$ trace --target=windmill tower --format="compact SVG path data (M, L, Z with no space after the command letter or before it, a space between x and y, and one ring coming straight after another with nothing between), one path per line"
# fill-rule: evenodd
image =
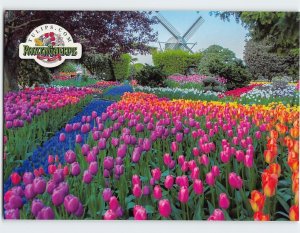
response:
M172 24L168 21L167 21L158 11L156 16L154 16L158 21L172 36L173 37L169 38L167 42L159 42L160 49L163 50L163 46L161 45L164 45L164 49L181 49L193 53L192 48L197 44L195 43L190 43L188 42L189 40L195 33L204 22L204 20L200 15L196 20L182 36L181 35Z

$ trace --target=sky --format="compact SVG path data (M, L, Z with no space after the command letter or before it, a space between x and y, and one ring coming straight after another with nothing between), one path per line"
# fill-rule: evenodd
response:
M195 33L188 42L198 43L194 46L193 51L196 52L200 50L203 50L210 46L215 44L220 45L231 50L235 53L237 58L243 59L243 52L245 44L246 36L248 32L241 24L236 23L234 19L229 22L224 22L219 18L214 16L210 16L209 11L201 11L198 13L195 11L160 11L161 16L162 15L183 35L186 31L194 22L198 18L200 14L205 21ZM153 26L154 31L158 32L158 41L166 42L172 36L161 24L157 24ZM143 55L137 55L138 61L136 62L143 63L153 64L151 55L141 56ZM159 48L159 44L156 42L149 45Z

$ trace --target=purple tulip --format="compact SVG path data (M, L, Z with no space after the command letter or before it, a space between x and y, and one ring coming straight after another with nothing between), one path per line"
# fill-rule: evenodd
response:
M68 150L65 154L65 161L70 164L76 161L76 155L74 151L70 150Z
M83 140L81 135L79 133L77 136L76 134L75 141L77 143L81 143Z
M107 156L106 158L105 156L103 163L104 169L111 170L114 166L114 161L113 157L109 156Z
M14 193L19 196L22 197L24 196L24 192L21 186L16 186L11 189L13 192Z
M106 169L104 169L103 174L104 177L107 178L110 176L110 171Z
M79 202L80 204L78 197L76 197L72 195L67 195L64 199L64 206L67 212L70 213L75 213L79 207Z
M9 129L13 127L13 123L10 121L6 121L6 128Z
M34 190L34 188L33 184L29 184L25 186L25 190L24 192L26 199L27 199L29 200L34 198L36 194Z
M90 124L88 123L84 124L81 126L81 133L85 134L89 132L90 130Z
M64 200L65 194L64 190L61 188L56 188L53 192L52 196L51 197L52 203L56 206L58 206L62 204Z
M148 195L151 193L150 187L146 185L145 187L144 185L142 192L143 190L143 195L147 196Z
M141 156L141 152L139 147L135 147L132 154L131 158L132 162L136 163L139 162Z
M102 150L106 148L106 139L104 138L100 138L98 143L98 147L101 151Z
M83 181L84 183L88 184L92 181L92 177L93 178L91 173L87 170L85 171L84 172L83 177Z
M32 183L34 179L34 175L30 172L25 172L23 175L23 182L25 185L30 184Z
M74 176L78 176L79 175L81 171L80 166L78 162L75 162L71 164L71 174Z
M91 162L89 165L88 170L92 175L96 175L98 171L98 163L94 161L95 162Z
M105 188L103 191L102 196L104 201L107 202L109 201L112 195L112 192L110 188Z
M53 210L49 207L43 207L39 212L37 216L37 219L44 220L50 220L55 218L55 216Z
M84 209L81 203L80 202L77 210L74 214L75 216L80 217L83 215L84 211Z
M9 204L11 209L18 209L22 207L23 205L22 198L19 196L14 194L10 197L9 202Z
M36 199L32 201L31 210L31 212L36 218L39 212L44 206L43 202L41 200L37 199Z
M117 156L123 158L126 156L127 146L124 144L122 144L118 147L117 152Z
M5 219L20 219L20 214L19 209L9 209L11 210L6 210L5 213Z
M46 183L45 179L44 179L41 177L37 177L33 180L33 184L34 192L37 194L43 194L45 191L46 187Z
M56 169L54 173L53 174L53 181L57 184L63 181L64 181L64 173L63 169Z
M90 146L88 144L84 144L83 146L82 144L81 150L83 155L86 156L90 150Z
M111 144L115 147L117 147L119 143L119 142L118 138L114 138L114 136L111 140Z
M54 190L57 186L57 184L54 180L50 179L47 183L47 185L46 189L47 193L49 193L51 196Z
M123 174L124 172L124 165L116 165L114 170L115 174L115 175L119 176Z

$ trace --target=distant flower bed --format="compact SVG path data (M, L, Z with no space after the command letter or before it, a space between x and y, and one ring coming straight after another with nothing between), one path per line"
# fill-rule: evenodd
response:
M63 76L57 75L59 76L53 76L51 77L55 80L59 80L62 81L74 79L77 77L75 76Z
M95 83L96 84L90 85L88 86L94 88L99 88L104 89L112 86L116 86L120 85L120 82L116 81L99 81Z
M168 77L169 80L182 84L193 83L202 83L203 80L207 78L207 76L203 75L199 75L195 74L195 75L186 76L180 75L173 75ZM223 84L227 83L227 80L225 78L221 77L216 77L215 79L219 82Z
M222 98L226 96L230 96L238 98L243 94L247 93L253 89L257 86L259 86L262 84L253 84L245 87L239 88L233 90L227 91L226 92L219 95L220 98Z

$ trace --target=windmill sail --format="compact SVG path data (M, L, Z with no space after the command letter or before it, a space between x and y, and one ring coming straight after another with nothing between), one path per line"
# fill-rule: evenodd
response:
M200 16L191 26L183 36L183 37L187 42L194 34L204 22L204 19Z
M176 38L180 37L180 34L171 23L166 20L162 15L158 13L156 17L161 24Z

